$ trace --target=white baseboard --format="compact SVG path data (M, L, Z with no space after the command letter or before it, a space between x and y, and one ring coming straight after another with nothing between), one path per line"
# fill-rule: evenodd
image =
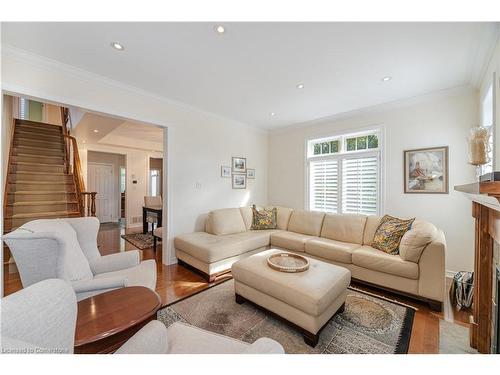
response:
M446 277L451 278L453 278L456 274L459 271L447 270L445 271Z

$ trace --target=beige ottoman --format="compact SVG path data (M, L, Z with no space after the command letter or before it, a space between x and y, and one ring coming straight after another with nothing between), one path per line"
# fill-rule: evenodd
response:
M267 265L267 258L272 254L283 251L272 249L248 257L237 262L232 265L232 274L234 279L236 302L240 304L249 301L280 317L290 323L304 335L305 342L313 347L317 344L320 331L335 313L343 311L348 288L351 280L351 275L348 269L314 259L308 258L310 266L307 271L299 273L285 273L274 270Z

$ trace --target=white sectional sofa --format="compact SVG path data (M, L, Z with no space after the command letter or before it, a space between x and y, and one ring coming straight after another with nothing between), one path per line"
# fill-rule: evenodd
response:
M381 217L355 214L325 214L321 212L298 210L277 206L277 229L269 230L251 230L252 210L249 206L216 210L209 213L205 225L205 232L196 232L177 236L174 241L177 257L180 264L197 269L211 282L219 275L230 270L232 264L238 260L272 247L302 254L347 268L351 271L352 279L406 295L425 301L435 310L440 310L445 294L445 255L446 245L444 233L432 224L422 220L416 219L410 231L406 233L401 242L399 255L391 255L371 247L375 232L380 222Z

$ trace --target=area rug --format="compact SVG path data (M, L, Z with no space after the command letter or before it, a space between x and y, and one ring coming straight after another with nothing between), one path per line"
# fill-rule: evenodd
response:
M311 353L334 354L340 353L375 354L407 353L410 339L413 320L415 312L413 308L349 288L344 312L333 317L322 330L317 346L313 348L305 344L302 335L282 321L271 316L249 302L240 305L235 302L233 279L211 288L168 306L158 312L157 319L167 326L179 321L250 343L262 337L269 337L281 343L287 353Z
M469 328L455 323L453 323L440 319L439 324L439 354L478 354L477 350L470 347L469 342Z
M129 242L136 247L141 250L143 250L154 247L153 246L153 238L152 234L148 232L147 234L139 233L127 234L121 235L122 238Z

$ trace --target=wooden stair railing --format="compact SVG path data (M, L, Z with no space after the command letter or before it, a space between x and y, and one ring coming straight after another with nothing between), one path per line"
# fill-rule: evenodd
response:
M97 192L87 192L84 183L80 157L79 158L78 146L76 138L70 135L71 121L71 117L68 108L61 107L61 114L63 135L65 139L65 165L66 173L73 174L75 184L77 199L81 216L96 216L96 203L95 201Z

